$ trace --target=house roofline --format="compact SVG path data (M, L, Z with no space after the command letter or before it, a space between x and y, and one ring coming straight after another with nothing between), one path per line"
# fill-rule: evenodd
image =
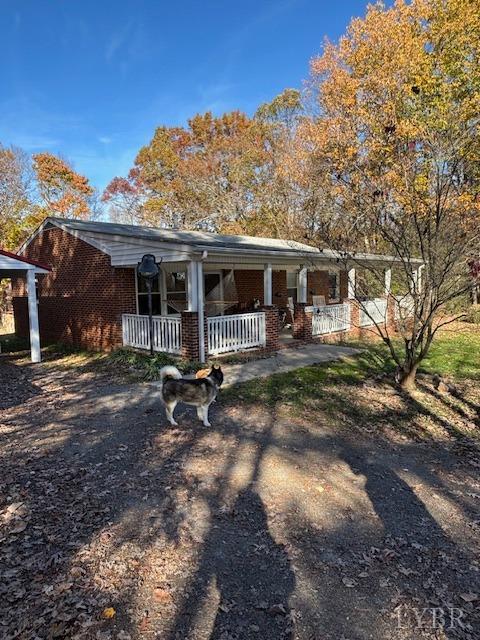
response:
M274 258L298 259L304 262L349 262L353 264L358 264L362 262L375 262L390 265L402 262L399 258L390 255L359 253L349 253L325 248L321 249L299 243L292 243L298 246L273 248L268 246L235 246L207 243L200 238L198 242L186 242L184 238L172 239L163 239L155 237L142 237L133 235L109 233L104 230L90 230L73 229L68 225L69 219L48 216L24 242L18 250L23 253L33 239L48 226L55 226L93 246L112 258L104 236L109 236L113 241L128 242L129 236L131 243L140 246L144 244L156 244L185 252L195 253L205 250L220 256L236 254L246 257L258 258L262 256ZM408 261L414 264L423 264L423 260L416 258L412 258ZM92 238L96 233L103 237L96 239ZM244 236L230 236L234 238L240 238ZM135 228L135 225L124 225L130 227ZM247 237L255 239L255 235ZM114 227L114 223L101 223L110 224Z
M51 267L45 265L41 263L24 257L15 253L13 253L4 249L0 248L0 254L5 256L19 261L30 265L46 271L51 271Z

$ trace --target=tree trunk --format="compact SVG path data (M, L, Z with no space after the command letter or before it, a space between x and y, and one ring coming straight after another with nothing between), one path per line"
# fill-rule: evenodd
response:
M416 386L416 375L418 367L418 364L408 363L407 362L399 372L399 377L398 381L401 388L407 390L413 390Z

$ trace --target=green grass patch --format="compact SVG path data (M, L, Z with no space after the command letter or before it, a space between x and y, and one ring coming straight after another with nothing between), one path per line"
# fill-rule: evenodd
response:
M314 399L322 400L322 405L328 408L330 397L334 406L338 399L334 392L336 385L357 385L374 376L392 380L396 366L386 346L380 341L370 341L366 343L358 342L350 345L363 350L359 355L338 361L301 368L291 372L275 374L268 378L253 380L223 391L222 398L228 404L240 399L248 404L258 403L272 406L278 403L301 407L306 406ZM422 364L420 371L455 379L480 379L480 329L452 333L445 331L434 341L429 355Z
M101 374L119 382L158 381L161 368L168 365L176 366L186 374L201 368L200 363L183 360L177 357L164 353L156 353L151 357L149 353L136 351L128 348L120 348L110 353L87 351L61 344L47 346L43 351L44 366L54 366L64 370L69 369L75 369L79 371L88 371Z
M454 331L446 329L439 332L434 340L427 356L422 362L419 368L419 372L438 375L458 380L467 379L476 380L480 379L480 327L473 325L465 325L458 323ZM386 347L383 342L378 341L367 344L357 343L350 345L362 348L366 348L376 360L378 367L378 371L394 371L395 367ZM401 341L397 339L397 347L401 352L402 346Z
M141 352L126 348L120 348L108 355L104 365L106 367L120 368L130 379L135 379L149 381L158 380L161 368L165 366L172 365L178 367L182 373L186 374L195 372L202 368L201 363L194 361L187 360L165 353L156 353L152 356L148 353Z
M357 385L369 377L376 375L393 374L394 368L393 361L387 357L387 352L379 345L373 344L367 349L362 345L364 350L356 356L342 359L338 361L310 366L289 372L275 374L267 378L253 380L231 388L226 388L222 393L222 398L228 403L240 399L247 403L259 403L271 406L281 403L297 406L303 406L307 404L313 399L321 399L324 406L329 406L328 398L333 397L331 393L331 387L337 384L348 385ZM335 404L339 400L335 398L331 401Z
M480 380L480 327L476 327L469 330L458 332L452 332L444 331L433 344L429 353L421 366L421 371L438 374L442 376L449 377L459 380L465 379Z

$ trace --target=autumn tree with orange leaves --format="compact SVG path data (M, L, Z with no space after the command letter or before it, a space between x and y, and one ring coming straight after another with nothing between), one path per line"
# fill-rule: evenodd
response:
M345 36L336 44L327 43L322 55L311 62L310 92L316 108L312 118L303 122L297 142L304 162L307 155L306 179L314 204L309 213L315 217L313 236L319 244L327 244L345 252L345 265L356 266L355 251L368 249L391 254L395 259L397 273L405 285L413 305L413 320L402 327L403 344L401 348L384 327L377 328L398 366L397 377L403 387L413 387L418 366L427 353L438 329L450 321L445 312L448 305L471 288L469 263L479 252L480 210L480 14L477 3L467 0L398 0L390 9L379 3L369 6L365 19L353 19ZM420 281L410 260L419 257L425 264ZM358 301L361 306L364 291L357 291ZM384 277L373 270L370 279Z
M234 112L215 117L210 113L193 116L186 128L176 127L158 127L150 143L141 149L127 178L115 178L103 193L103 200L112 204L122 218L152 225L200 229L219 230L249 213L250 204L248 193L259 179L256 172L258 166L262 164L264 152L260 125L240 112Z
M28 236L49 215L65 217L91 218L96 212L95 190L89 185L87 178L74 171L66 161L50 153L34 154L33 159L21 149L13 147L5 147L0 144L0 247L15 251ZM0 281L0 312L4 304L5 285Z
M21 149L13 147L5 147L0 144L0 246L14 251L32 231L49 215L65 217L89 218L95 216L97 209L95 191L86 178L73 170L66 161L50 153L40 153L31 157Z
M289 178L288 160L292 158L293 135L301 110L299 91L290 89L260 107L253 119L238 111L215 117L210 113L194 116L185 127L159 127L148 145L140 149L132 169L126 178L116 177L109 184L102 197L103 201L109 203L112 214L118 219L132 223L236 233L260 234L287 237L298 232L297 199Z
M37 188L41 203L41 209L48 215L55 215L68 218L89 218L91 214L91 199L94 194L94 190L89 183L87 178L76 172L72 168L66 161L50 153L40 153L33 156L33 167L37 182Z

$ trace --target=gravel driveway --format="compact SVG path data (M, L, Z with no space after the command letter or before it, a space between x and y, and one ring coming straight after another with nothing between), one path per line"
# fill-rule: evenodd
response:
M189 409L178 410L179 427L167 426L161 406L149 385L113 385L91 373L38 365L21 368L3 356L0 361L1 402L0 409L1 466L0 487L0 637L6 639L116 639L327 640L447 638L479 638L480 571L479 552L480 460L477 449L466 442L434 442L402 436L387 438L356 427L348 412L349 397L343 395L334 418L319 411L296 416L287 406L247 406L220 398L211 412L212 429L201 427ZM393 393L388 411L403 411Z

